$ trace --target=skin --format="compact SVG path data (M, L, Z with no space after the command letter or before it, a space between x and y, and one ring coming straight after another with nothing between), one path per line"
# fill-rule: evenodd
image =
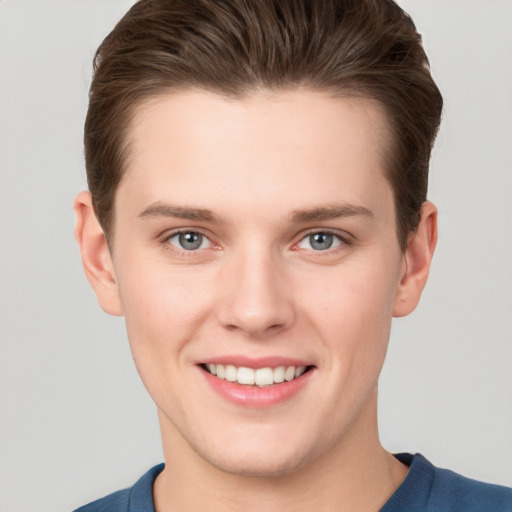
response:
M378 510L404 479L407 469L381 447L377 429L377 381L385 358L392 317L406 315L416 307L427 278L437 236L436 209L429 201L423 205L420 223L404 252L398 246L393 195L384 173L388 131L383 111L371 100L332 98L324 93L302 90L258 93L241 100L229 100L208 92L192 90L155 98L140 107L130 130L131 151L126 173L116 194L115 229L111 254L92 209L90 194L84 191L75 200L76 236L80 245L85 271L105 312L125 316L129 341L139 374L158 408L166 466L154 485L156 510L278 510ZM276 356L299 358L314 366L304 387L290 399L271 407L255 408L233 404L212 391L197 363L210 358L222 358L230 353L250 357ZM187 251L180 247L176 229L204 234L200 249ZM310 233L333 233L333 247L319 250L312 247ZM209 210L216 218L179 218L189 209ZM318 211L341 211L346 214L325 219Z

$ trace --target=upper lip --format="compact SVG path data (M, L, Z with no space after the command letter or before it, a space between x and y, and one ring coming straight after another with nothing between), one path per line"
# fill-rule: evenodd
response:
M227 355L208 358L198 362L198 364L213 364L232 365L238 367L245 367L255 369L268 367L291 366L310 366L312 365L310 361L295 358L279 356L275 356L257 357L257 358L240 355Z

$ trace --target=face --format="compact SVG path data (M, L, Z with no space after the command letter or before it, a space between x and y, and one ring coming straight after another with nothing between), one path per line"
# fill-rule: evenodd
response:
M321 93L303 91L263 92L243 100L229 100L207 92L190 91L153 99L140 108L131 132L131 151L127 170L116 196L113 262L120 301L136 366L159 410L164 442L187 447L208 463L227 472L256 475L284 474L345 449L348 442L361 449L376 429L376 384L385 356L392 318L406 264L397 240L392 190L384 176L386 124L381 110L369 100L333 98Z

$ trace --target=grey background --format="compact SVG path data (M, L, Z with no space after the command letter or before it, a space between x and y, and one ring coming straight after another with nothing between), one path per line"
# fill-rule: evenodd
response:
M162 460L156 412L133 367L122 319L109 317L100 310L82 272L73 237L73 197L85 184L81 137L93 53L102 39L132 2L127 0L0 0L0 416L0 512L64 512L133 482L150 466ZM429 283L420 308L411 316L394 322L389 353L381 381L380 407L382 443L391 451L421 451L435 463L479 479L512 485L512 92L512 2L508 0L404 0L400 3L412 14L424 38L434 74L446 98L445 118L432 161L430 198L440 207L440 239Z

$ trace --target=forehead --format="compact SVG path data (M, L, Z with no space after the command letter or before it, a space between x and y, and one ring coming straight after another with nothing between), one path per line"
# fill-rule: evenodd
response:
M308 201L312 203L346 201L361 203L371 199L368 194L378 197L382 188L389 188L384 177L385 157L389 132L383 111L376 102L367 99L332 97L326 93L301 90L272 92L263 91L242 99L231 99L203 91L190 90L153 98L139 106L129 131L129 155L124 178L119 192L129 188L132 201L140 202L140 207L159 200L190 198L207 204L209 208L222 207L228 198L244 210L252 200L276 208L278 204Z

